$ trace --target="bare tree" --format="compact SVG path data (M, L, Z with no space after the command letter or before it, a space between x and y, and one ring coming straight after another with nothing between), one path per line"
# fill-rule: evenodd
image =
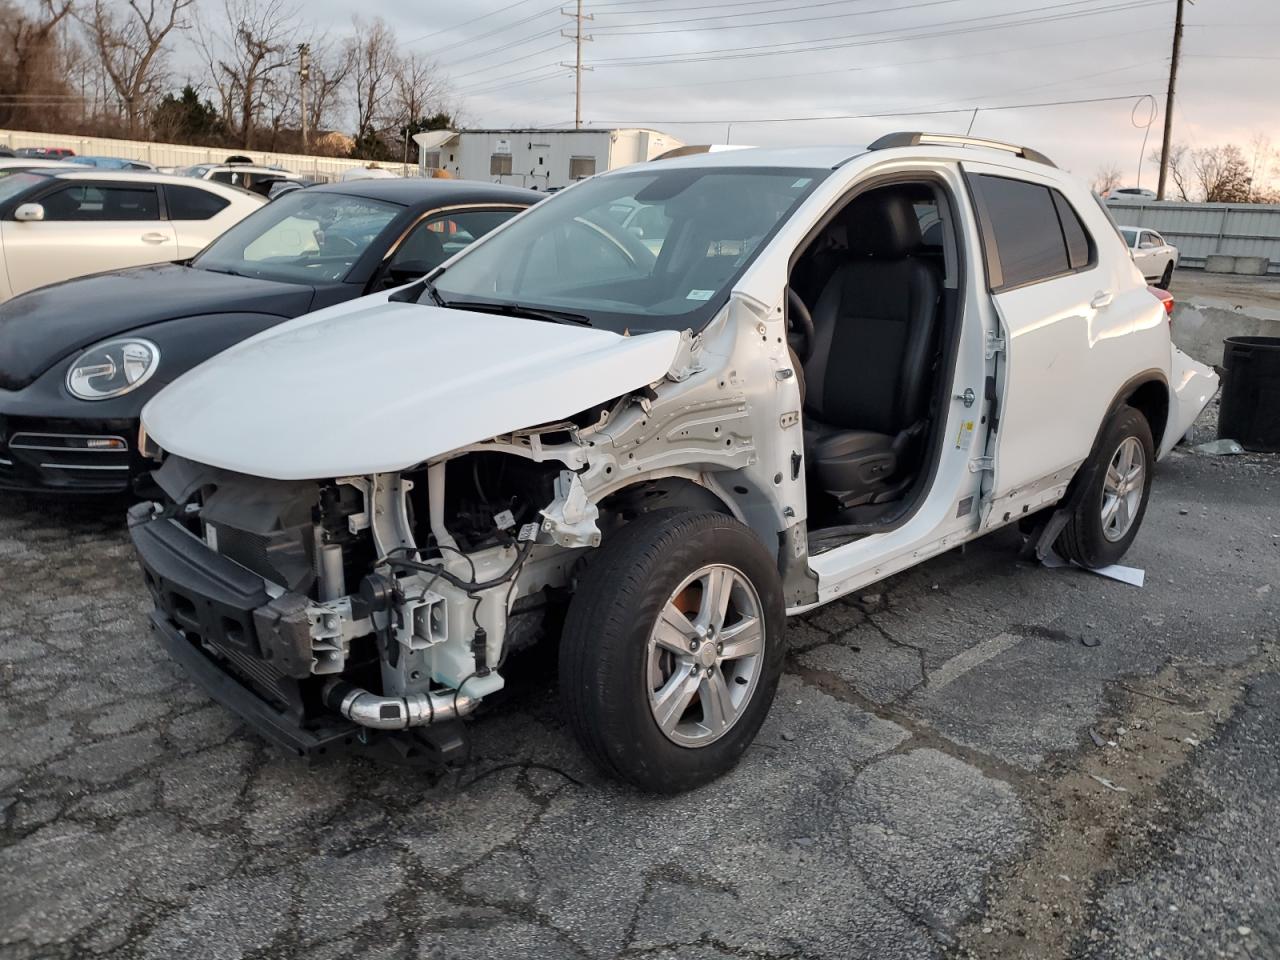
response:
M367 22L356 16L352 21L355 34L347 43L351 58L350 82L355 110L355 130L356 150L377 160L379 135L387 128L385 122L395 89L395 78L400 58L394 34L383 19L377 18ZM384 155L386 145L381 145Z
M410 54L400 59L394 77L394 91L392 99L392 110L403 141L401 158L405 163L416 159L416 148L410 146L412 136L425 128L425 122L430 115L443 109L448 89L438 72L436 64L415 54Z
M1263 131L1257 131L1251 138L1250 143L1252 158L1250 174L1251 184L1251 197L1262 194L1271 195L1270 187L1276 172L1277 160L1280 156L1273 146L1269 135Z
M293 62L298 25L296 12L281 0L268 0L261 4L253 0L226 0L224 32L208 34L202 27L199 42L220 98L223 116L233 128L242 147L252 149L266 108L271 82Z
M87 12L75 14L85 29L124 114L128 135L138 137L149 109L157 98L164 80L165 44L172 32L187 27L181 16L196 0L129 0L123 5L96 0Z
M1197 149L1191 155L1191 166L1205 201L1234 203L1249 202L1252 187L1249 163L1241 149L1235 143L1222 146Z
M1191 180L1191 159L1189 150L1185 144L1175 144L1170 147L1169 158L1169 174L1182 201L1187 202L1191 200L1190 192ZM1159 166L1161 162L1161 152L1157 149L1152 152L1149 158L1151 162Z
M332 127L332 115L342 102L342 94L352 69L352 52L348 44L312 40L311 45L309 77L307 84L308 129L318 132Z
M1099 196L1105 197L1110 191L1120 186L1123 181L1123 172L1114 164L1099 167L1092 181L1092 190Z
M0 124L48 130L49 118L58 118L69 107L79 108L74 94L69 88L59 55L63 23L72 11L72 0L38 0L33 11L6 2L0 7Z

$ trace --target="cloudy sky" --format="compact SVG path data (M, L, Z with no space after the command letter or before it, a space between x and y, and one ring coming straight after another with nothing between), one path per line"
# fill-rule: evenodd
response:
M1146 151L1159 144L1176 0L583 0L591 42L584 46L583 117L591 125L657 127L688 142L787 143L863 143L888 130L964 131L973 120L973 134L1029 143L1085 178L1113 163L1134 183L1152 104L1137 97L1151 93L1159 103ZM559 65L573 59L573 44L558 35L573 22L560 13L576 1L440 0L363 0L361 12L387 18L407 48L434 58L449 75L470 126L570 125L573 118L573 74ZM1280 0L1196 0L1188 5L1174 138L1195 147L1234 141L1251 153L1250 139L1263 132L1280 147L1280 49ZM312 0L308 15L344 24L352 8L345 0ZM774 120L937 110L960 112L866 119ZM1112 97L1110 102L999 110L981 108ZM1141 183L1153 187L1156 172L1146 163Z

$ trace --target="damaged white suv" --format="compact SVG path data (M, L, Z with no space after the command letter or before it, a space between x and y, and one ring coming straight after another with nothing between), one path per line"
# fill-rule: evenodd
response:
M449 752L451 723L504 686L511 652L558 634L561 697L572 730L604 770L651 791L687 790L732 767L768 713L784 659L784 617L833 600L1008 523L1022 520L1042 554L1050 546L1086 567L1113 563L1127 550L1143 519L1155 461L1179 439L1218 387L1214 373L1172 348L1165 307L1148 289L1109 216L1088 190L1031 149L951 137L898 133L864 148L749 150L675 158L593 177L532 208L413 285L301 317L232 348L167 387L143 411L144 442L164 498L131 511L131 531L156 605L152 623L165 645L205 688L270 738L303 755L365 745L403 754Z

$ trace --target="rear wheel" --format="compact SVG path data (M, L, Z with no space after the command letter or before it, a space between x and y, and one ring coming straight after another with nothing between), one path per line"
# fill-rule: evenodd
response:
M613 535L596 553L580 580L567 616L560 647L560 686L570 725L588 754L605 772L650 792L679 792L704 784L732 768L755 736L772 703L782 668L784 607L780 580L774 560L748 527L723 514L661 511L640 517Z
M1172 262L1166 266L1161 278L1156 285L1159 289L1167 290L1171 283L1174 268Z
M1147 419L1134 408L1122 406L1111 418L1095 449L1087 486L1080 494L1070 519L1055 544L1056 549L1065 558L1086 567L1097 568L1118 562L1137 535L1148 504L1155 458L1153 441Z

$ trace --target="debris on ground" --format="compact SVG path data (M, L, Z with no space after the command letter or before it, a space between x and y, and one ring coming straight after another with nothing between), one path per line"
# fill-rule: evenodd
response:
M1244 449L1237 441L1230 439L1220 439L1195 445L1192 449L1197 452L1212 456L1221 456L1240 455L1245 453Z
M1042 561L1043 566L1049 569L1056 569L1070 567L1076 567L1101 576L1141 588L1145 582L1145 570L1118 564L1114 564L1098 568L1087 568L1066 560L1061 557L1051 550Z
M1118 785L1106 778L1091 773L1091 778L1106 788L1116 792L1129 792L1125 787Z

